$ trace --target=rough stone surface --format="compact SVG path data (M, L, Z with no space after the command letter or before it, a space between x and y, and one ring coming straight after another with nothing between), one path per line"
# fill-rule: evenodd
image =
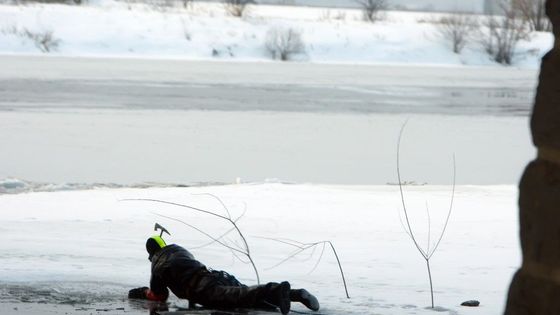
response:
M556 39L555 44L555 48L544 57L542 61L541 70L534 109L531 124L534 144L538 147L551 147L560 150L560 57L559 48L560 42L558 39L560 35L560 0L549 0L547 4L547 12L552 18Z
M547 0L547 13L552 20L556 39L554 47L543 59L531 125L533 140L539 151L539 157L528 165L521 181L519 202L520 212L520 229L523 254L523 266L516 274L510 287L505 315L546 315L560 314L560 122L560 0Z
M560 164L556 164L546 161L538 160L529 164L524 174L520 184L520 195L519 199L520 213L520 222L521 242L524 260L547 265L560 267Z
M515 276L510 289L510 293L508 297L508 301L507 308L505 313L509 315L555 315L560 314L560 287L557 283L544 280L540 278L536 278L519 271Z

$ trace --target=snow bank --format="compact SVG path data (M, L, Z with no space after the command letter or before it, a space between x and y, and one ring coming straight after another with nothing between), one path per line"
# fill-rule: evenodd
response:
M279 26L290 27L301 33L305 44L305 53L294 56L294 60L327 63L395 63L465 65L495 65L479 46L473 42L459 55L452 52L449 45L438 33L431 21L437 14L402 12L388 12L385 20L375 24L363 22L360 10L344 9L326 9L284 6L252 6L243 19L226 16L222 5L214 3L200 3L189 9L157 7L108 1L93 2L90 6L38 5L18 6L0 5L0 54L36 54L47 49L33 38L43 38L50 33L52 41L49 53L68 56L101 56L175 58L181 59L265 61L271 60L271 55L265 48L265 39L268 31ZM552 35L543 33L535 33L530 41L520 43L515 64L522 67L535 68L539 65L541 56L552 46Z
M23 290L35 300L30 302L55 303L75 299L121 300L129 287L147 285L149 278L149 264L144 248L145 239L153 233L154 221L163 224L172 234L167 240L187 247L210 267L228 270L247 283L254 283L255 277L251 267L236 260L228 251L216 244L208 246L208 238L182 224L158 216L165 215L181 219L213 235L220 235L230 228L214 218L177 207L141 201L121 201L128 198L152 198L182 203L225 214L224 208L213 198L202 193L210 193L220 197L228 207L233 218L245 214L238 223L247 237L262 281L290 280L294 287L306 287L320 298L324 314L430 314L429 286L424 262L405 233L399 219L400 200L397 186L335 186L260 184L181 188L127 189L105 189L85 191L38 193L0 196L0 230L4 239L0 244L0 283L13 289L0 294L2 300L18 299L14 295ZM512 186L460 186L456 189L454 210L445 236L432 262L436 303L443 314L498 314L502 312L509 280L521 260L517 234L516 188ZM405 186L405 194L414 228L421 244L428 244L426 201L431 209L431 243L442 228L451 195L451 186ZM346 299L334 256L327 248L315 270L310 273L321 256L321 248L301 254L276 268L269 269L293 252L295 248L259 237L286 238L304 242L331 240L338 251L348 282L351 299ZM475 309L462 308L459 304L469 299L479 299L482 307ZM227 238L235 243L236 236L232 234ZM303 310L295 305L294 310Z

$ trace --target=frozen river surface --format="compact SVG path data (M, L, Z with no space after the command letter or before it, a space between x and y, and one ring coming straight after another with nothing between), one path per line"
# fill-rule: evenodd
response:
M0 178L14 177L35 182L62 183L91 183L96 182L126 184L149 182L190 184L195 183L278 180L284 181L341 184L383 184L395 182L396 141L401 125L409 119L403 142L402 161L405 179L419 183L444 184L451 182L452 154L456 154L459 184L511 184L517 182L523 166L534 154L529 138L528 119L537 75L536 71L502 68L329 65L289 63L231 63L158 60L24 57L3 56L0 60L0 147Z
M118 109L256 111L291 112L303 112L397 113L468 115L526 116L529 112L536 82L536 71L502 68L398 66L330 65L295 63L239 63L112 59L2 57L0 61L3 70L0 76L0 108L5 110L59 108L114 108Z

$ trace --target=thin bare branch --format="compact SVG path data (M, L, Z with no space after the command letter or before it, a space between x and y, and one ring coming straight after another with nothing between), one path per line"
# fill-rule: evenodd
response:
M233 251L238 252L242 254L246 254L246 253L225 243L221 241L204 231L200 229L195 226L188 223L182 220L153 212L153 214L171 220L181 223L197 231L223 246Z
M217 196L213 194L209 193L199 193L195 194L192 195L206 196L209 196L213 198L219 202L224 210L226 211L227 215L228 218L231 219L231 214L228 208L222 200Z
M294 244L295 241L294 241L287 239L279 239L266 237L254 236L253 237L261 239L269 240L279 242L288 245L296 247L302 249L307 245L299 242L296 242L299 244Z
M403 133L408 122L408 119L401 128L398 139L397 152L397 172L400 194L402 203L408 230L409 230L412 240L417 249L421 254L424 258L428 258L427 254L420 246L417 241L411 226L405 201L401 176L400 169L400 146Z
M251 262L248 260L244 260L243 257L245 256L241 256L237 253L232 251L232 255L233 255L235 259L239 260L239 261L244 264L248 264Z
M433 309L434 307L434 300L433 287L432 276L431 272L430 263L429 259L426 259L426 262L429 279L430 286L431 298L431 305Z
M331 241L327 241L331 248L334 254L338 264L341 274L345 290L347 298L350 298L348 291L347 284L346 285L345 275L342 268L339 257L335 248Z
M235 227L233 227L218 237L217 239L220 240L224 238L229 234L234 231L236 231ZM200 249L211 245L215 243L216 242L212 240L212 241L202 245L194 247L191 247L191 249ZM245 215L246 209L247 208L245 208L243 213L233 221L236 223Z
M265 269L266 270L270 270L275 268L283 264L300 253L308 249L310 247L304 247L306 248L301 248L296 250L291 254L287 257L278 263L272 266Z
M229 218L222 215L217 214L213 212L195 207L187 205L161 200L155 199L150 199L139 198L135 199L123 199L119 201L145 201L159 203L171 205L190 209L196 211L220 218L224 220L231 221Z
M453 206L455 192L456 182L456 166L455 155L453 155L453 182L451 198L449 209L445 223L441 234L435 246L432 251L432 252L428 257L428 259L431 258L436 251L445 233L449 221Z
M322 244L322 249L318 259L317 260L316 264L314 266L310 271L308 274L310 274L314 272L317 268L322 259L326 246L326 244L324 241Z
M412 239L412 236L408 230L405 226L405 225L402 219L401 211L399 209L398 214L399 220L402 228L405 233Z
M431 240L431 223L430 212L427 200L426 202L426 208L428 224L428 232L427 243L427 247L426 251L429 255L430 252Z
M209 246L217 242L217 240L221 240L222 239L230 233L236 230L234 229L236 228L231 228L231 229L227 231L218 237L217 237L215 241L214 239L209 242L198 246L192 247L189 248L193 250L204 248ZM221 243L220 245L222 245Z

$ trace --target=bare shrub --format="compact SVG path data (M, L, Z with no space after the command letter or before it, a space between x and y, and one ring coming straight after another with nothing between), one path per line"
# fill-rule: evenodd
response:
M244 14L246 10L248 5L257 3L253 0L224 0L224 6L226 10L226 12L232 16L238 17L242 17Z
M545 0L513 0L513 5L514 9L518 11L521 16L530 24L531 30L536 31L545 31L549 32L552 31L552 25L546 14L545 5Z
M453 14L440 18L437 22L437 28L438 32L442 37L451 42L454 53L460 53L471 37L473 32L479 27L477 20L472 15L461 13L453 13Z
M271 55L273 59L279 59L283 61L290 60L291 56L305 53L305 45L303 41L301 32L298 31L290 27L273 27L267 31L266 35L265 44L266 49Z
M421 246L418 236L412 226L409 214L409 210L407 206L403 188L403 180L401 179L400 164L400 152L401 140L406 126L406 122L400 130L397 147L397 172L400 194L406 226L401 219L401 223L407 235L409 236L415 247L425 261L427 270L430 287L431 301L431 308L434 309L434 294L432 276L430 261L433 256L436 252L442 240L447 228L452 211L454 202L456 181L456 169L455 156L453 156L453 183L450 203L446 218L440 234L435 243L431 238L431 223L430 210L426 201L426 210L428 221L428 225L427 246L425 247Z
M486 29L486 33L481 34L480 39L481 43L486 51L496 62L509 65L512 64L516 46L519 41L529 39L530 32L530 28L527 21L520 15L518 10L515 9L511 2L503 0L499 3L503 15L497 16L493 15L486 18L483 23Z
M364 21L375 22L381 19L380 11L387 9L387 0L358 0L356 1L362 9Z
M4 34L11 34L27 39L31 40L38 49L45 53L51 52L56 50L60 44L61 40L56 38L51 30L41 31L31 31L26 28L20 29L15 26L5 28L0 31Z
M32 40L37 48L39 48L42 52L47 53L56 50L60 44L60 40L54 37L53 31L47 30L49 31L34 32L24 29L23 34L28 38Z

